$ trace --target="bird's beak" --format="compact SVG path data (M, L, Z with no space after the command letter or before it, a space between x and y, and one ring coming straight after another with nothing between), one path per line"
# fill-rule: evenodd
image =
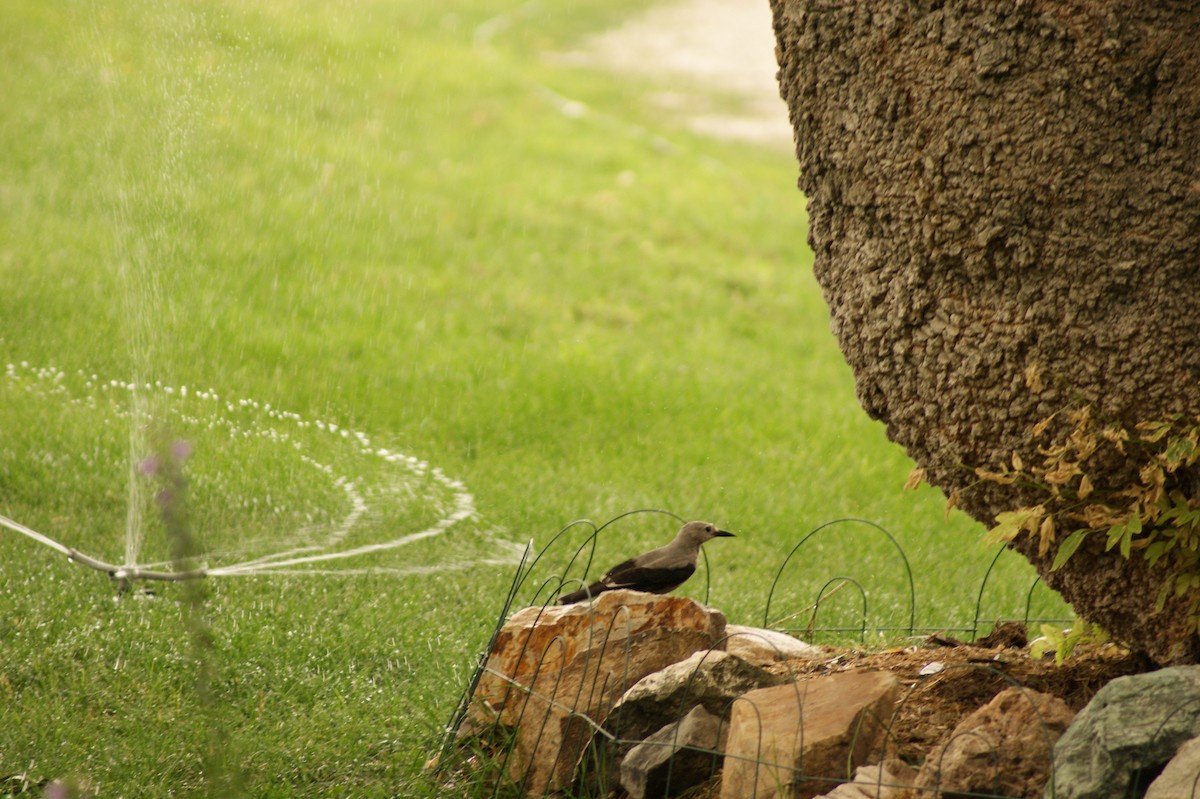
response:
M734 534L723 530L718 530L714 533L714 537L735 537Z

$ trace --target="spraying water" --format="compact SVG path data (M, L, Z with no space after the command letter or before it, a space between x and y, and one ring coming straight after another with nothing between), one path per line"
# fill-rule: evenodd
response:
M13 363L1 379L10 390L0 413L30 426L7 437L0 458L12 464L11 474L30 473L29 463L38 463L39 480L20 491L6 491L0 525L118 578L170 576L158 569L169 562L158 514L150 511L154 486L139 469L151 439L166 436L191 440L196 455L189 461L189 515L208 552L193 576L380 571L411 574L514 561L521 551L480 525L471 491L422 459L373 444L366 436L326 421L305 419L253 400L228 400L213 390L190 390L167 374L181 347L175 336L181 279L202 271L191 210L211 162L201 150L212 143L197 130L212 131L211 116L228 114L229 97L214 90L224 64L196 45L212 27L214 9L134 0L130 24L148 23L137 40L137 69L107 34L106 4L93 4L86 49L97 54L98 85L106 108L96 132L96 187L111 234L109 252L102 253L120 308L119 353L110 378ZM57 516L45 510L47 491L72 497L70 512ZM130 95L143 101L137 115L124 114ZM112 501L119 485L124 502Z
M202 564L182 575L164 569L168 561L159 518L142 513L139 547L131 559L129 531L109 539L82 533L74 523L47 535L0 514L0 524L119 580L244 576L271 574L335 574L358 573L425 574L490 565L512 565L524 548L481 526L473 495L463 483L418 457L375 445L369 436L328 421L314 420L249 399L227 400L214 391L107 380L82 372L72 375L51 367L9 364L0 380L10 408L22 418L42 420L23 437L14 434L0 458L55 465L43 478L65 492L103 491L107 476L123 474L124 448L117 434L95 459L84 453L96 447L97 434L131 428L137 402L154 407L158 419L193 442L194 455L189 459L189 512L208 551ZM104 553L119 545L125 549L125 563L111 564ZM132 482L144 497L153 485L140 470ZM161 560L143 558L152 549ZM80 465L97 474L79 474Z
M154 397L143 388L152 382L167 344L161 340L172 319L173 309L161 287L165 278L185 266L179 239L180 197L189 189L185 165L198 114L203 107L203 72L187 65L178 55L198 29L194 10L179 8L166 35L147 38L153 69L119 80L114 55L97 16L103 9L92 7L91 49L99 55L101 73L110 77L101 82L109 114L99 142L111 194L107 207L114 247L109 260L115 268L123 302L123 337L129 360L130 390L124 563L128 568L137 564L145 540L146 482L140 478L138 465L148 452L148 433L155 425ZM143 89L152 82L156 100L139 123L149 127L159 148L130 152L122 137L129 134L130 121L117 112L117 92Z

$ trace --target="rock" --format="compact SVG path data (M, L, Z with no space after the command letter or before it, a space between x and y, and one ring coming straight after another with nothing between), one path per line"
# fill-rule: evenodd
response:
M892 758L881 764L862 766L856 769L853 781L841 784L818 799L897 799L903 791L911 787L918 773L901 760Z
M701 706L696 706L683 719L660 730L632 749L623 759L620 768L620 782L633 799L642 799L674 796L704 782L719 771L721 756L713 753L722 751L728 730L719 717L710 713Z
M1049 778L1054 744L1069 726L1074 714L1062 700L1050 694L1010 687L997 695L992 700L959 722L949 739L930 752L915 782L917 789L928 789L930 796L939 790L945 795L976 794L1034 798L1040 796Z
M509 760L510 777L530 795L561 790L570 784L580 757L598 724L603 723L618 696L643 677L717 644L724 636L725 616L684 597L612 590L589 604L527 608L512 615L497 635L468 711L476 729L491 723L515 729L515 745Z
M1125 796L1134 777L1143 770L1158 768L1171 759L1183 743L1200 735L1200 666L1179 666L1148 673L1117 678L1105 685L1079 714L1054 748L1054 785L1047 785L1045 796L1049 799L1107 799L1114 796Z
M780 795L805 799L826 792L834 781L845 779L849 769L865 763L878 746L883 730L891 718L900 686L895 676L886 672L856 672L835 674L749 692L734 702L729 724L730 729L722 778L721 799L765 799Z
M1190 799L1194 797L1200 798L1200 738L1194 738L1183 744L1161 773L1151 784L1143 799Z
M825 655L824 650L817 646L806 643L784 633L768 629L737 625L727 625L726 632L725 650L751 663L765 665L784 660L801 659L809 659Z
M788 682L787 677L772 674L729 653L717 650L695 652L688 658L641 679L626 692L615 705L605 726L620 739L638 740L679 720L691 708L701 704L713 715L725 716L733 700L747 691Z

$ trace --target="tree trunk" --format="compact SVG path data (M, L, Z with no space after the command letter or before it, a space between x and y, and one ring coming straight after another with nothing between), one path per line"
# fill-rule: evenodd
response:
M1102 441L1095 454L1075 453L1090 482L1056 482L1029 464L1050 464L1047 441L1064 441L1090 418L1094 437L1135 431L1138 423L1200 413L1200 5L1189 1L1041 0L772 0L781 86L796 134L801 188L808 198L815 271L831 310L832 327L854 372L860 403L927 472L927 477L976 519L991 527L998 513L1049 502L1055 525L1012 537L1012 543L1082 615L1160 662L1197 660L1193 593L1170 598L1156 616L1160 588L1190 568L1177 550L1152 567L1143 553L1151 529L1138 534L1125 557L1095 534L1056 572L1049 567L1094 485L1126 505L1144 464L1118 440ZM1189 507L1200 506L1191 462L1167 478ZM1140 493L1137 508L1154 508Z

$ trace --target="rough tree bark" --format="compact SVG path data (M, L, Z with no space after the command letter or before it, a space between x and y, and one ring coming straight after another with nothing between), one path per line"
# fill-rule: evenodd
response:
M1200 3L1157 0L772 0L781 86L795 129L802 191L807 195L816 274L832 314L832 327L855 374L859 400L947 494L961 496L961 508L990 527L998 513L1038 501L1036 488L979 481L974 470L1040 457L1030 429L1062 408L1090 405L1098 417L1126 427L1173 413L1200 414ZM1041 555L1036 535L1012 542L1081 614L1160 662L1194 661L1200 653L1183 604L1174 600L1156 617L1154 604L1169 569L1104 551L1103 536L1092 537L1059 571L1049 569L1060 539ZM1106 464L1115 486L1129 464Z

